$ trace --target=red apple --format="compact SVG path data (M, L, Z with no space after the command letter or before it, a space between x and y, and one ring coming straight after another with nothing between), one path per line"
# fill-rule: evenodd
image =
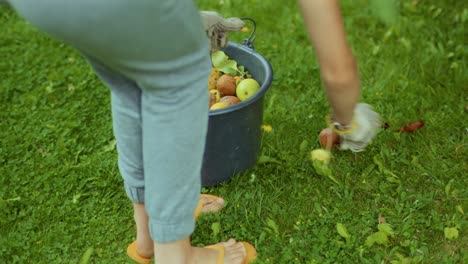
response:
M234 105L241 102L239 98L235 96L223 96L225 97L221 97L220 102L226 102L230 105Z
M319 136L319 140L322 147L322 148L329 149L333 148L334 147L340 143L340 139L339 135L330 128L326 128L322 130Z
M235 95L236 91L236 81L233 75L225 74L218 78L218 79L216 83L216 88L221 94L221 96L234 95Z

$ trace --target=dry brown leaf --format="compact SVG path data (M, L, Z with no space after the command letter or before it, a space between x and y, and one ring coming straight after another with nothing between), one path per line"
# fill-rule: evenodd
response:
M419 120L408 124L404 126L395 131L400 132L413 132L423 127L425 123L424 122L423 120Z

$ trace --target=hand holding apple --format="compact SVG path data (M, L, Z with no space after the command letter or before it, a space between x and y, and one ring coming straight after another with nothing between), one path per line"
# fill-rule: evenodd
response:
M330 128L325 128L320 132L319 139L321 147L325 149L330 149L340 144L341 140L338 134L335 132Z

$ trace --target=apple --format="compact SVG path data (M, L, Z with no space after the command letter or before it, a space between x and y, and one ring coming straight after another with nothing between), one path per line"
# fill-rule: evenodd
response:
M250 78L246 78L246 79L240 81L236 88L236 94L238 98L242 101L244 101L251 97L259 90L260 86L260 84L254 79Z
M214 104L210 107L210 110L215 110L225 108L229 106L230 105L226 102L218 102Z
M209 107L211 108L212 105L216 103L216 95L212 93L210 93L209 102Z
M221 97L220 102L226 102L230 105L234 105L241 102L239 98L235 96L223 96L225 97Z
M218 101L219 103L221 96L220 92L216 89L212 90L210 90L209 93L210 93L210 97L214 95L215 98L217 103Z
M221 96L234 95L235 95L236 91L236 81L234 77L234 76L228 74L224 74L220 77L219 77L216 83L216 88L221 94Z
M322 149L316 149L312 151L311 152L311 160L314 161L316 160L324 162L326 164L328 164L330 160L331 156L331 155L330 151Z
M214 104L220 101L220 94L218 90L214 89L215 90L210 90L209 93L210 97L208 98L210 99L209 104L210 107Z
M216 68L212 67L208 82L208 86L209 90L216 89L216 83L221 74Z
M334 147L339 144L341 140L340 139L339 135L330 128L324 128L320 133L319 137L320 145L323 147L321 148L330 149Z

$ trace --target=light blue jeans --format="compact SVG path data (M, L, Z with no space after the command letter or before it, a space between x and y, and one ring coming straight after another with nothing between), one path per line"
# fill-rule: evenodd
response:
M176 241L189 236L195 228L194 211L199 199L201 184L200 174L208 121L208 96L207 83L211 65L206 37L203 31L198 11L192 0L54 0L10 0L11 5L29 22L58 39L71 45L84 54L101 80L110 88L114 134L117 141L118 163L127 195L133 203L144 203L150 219L150 231L153 240L160 243Z

